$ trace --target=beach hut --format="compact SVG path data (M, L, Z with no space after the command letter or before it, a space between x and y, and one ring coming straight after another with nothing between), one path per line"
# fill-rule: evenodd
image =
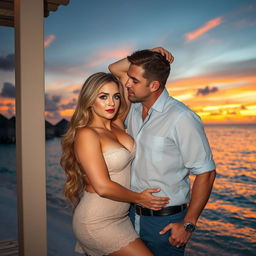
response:
M15 37L15 76L16 98L16 121L17 181L17 196L19 247L19 255L26 255L47 256L47 231L46 208L46 197L45 132L44 101L44 94L45 90L44 83L44 17L47 17L51 11L56 11L60 5L67 5L70 0L1 0L0 5L0 25L14 27Z

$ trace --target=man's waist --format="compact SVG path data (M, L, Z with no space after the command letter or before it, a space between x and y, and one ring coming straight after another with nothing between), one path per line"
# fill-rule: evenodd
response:
M135 211L137 215L142 216L166 216L173 215L179 213L187 208L187 204L177 205L173 206L169 206L165 207L160 210L156 211L146 208L137 204L133 204L134 208L135 206Z
M152 184L147 184L149 185L141 186L137 186L131 185L131 190L135 192L139 193L149 188L159 188L160 190L160 192L152 193L153 196L162 197L169 197L170 199L170 201L168 205L165 206L174 206L179 205L186 204L190 202L189 191L190 191L189 187L187 188L183 188L183 190L180 189L178 192L167 189L163 186Z

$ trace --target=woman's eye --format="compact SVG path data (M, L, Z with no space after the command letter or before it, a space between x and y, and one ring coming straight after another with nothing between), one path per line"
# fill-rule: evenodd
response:
M121 99L120 98L120 95L116 95L113 97L117 100Z
M98 98L105 100L107 99L107 96L106 95L102 95Z

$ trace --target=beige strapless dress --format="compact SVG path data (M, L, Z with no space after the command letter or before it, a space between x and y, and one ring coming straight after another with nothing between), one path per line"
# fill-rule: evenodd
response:
M98 256L107 255L127 245L139 237L132 225L128 216L129 203L120 202L100 197L98 194L94 193L85 192L74 213L73 220L73 230L76 237L77 238L76 251L91 256ZM131 152L130 152L124 148L117 148L103 154L107 165L111 180L116 182L127 188L130 188L130 166L135 154L135 149Z

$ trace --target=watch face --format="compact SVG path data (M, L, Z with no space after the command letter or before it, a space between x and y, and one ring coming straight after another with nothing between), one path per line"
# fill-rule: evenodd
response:
M189 232L193 232L195 229L195 225L194 225L191 223L184 223L185 230Z

